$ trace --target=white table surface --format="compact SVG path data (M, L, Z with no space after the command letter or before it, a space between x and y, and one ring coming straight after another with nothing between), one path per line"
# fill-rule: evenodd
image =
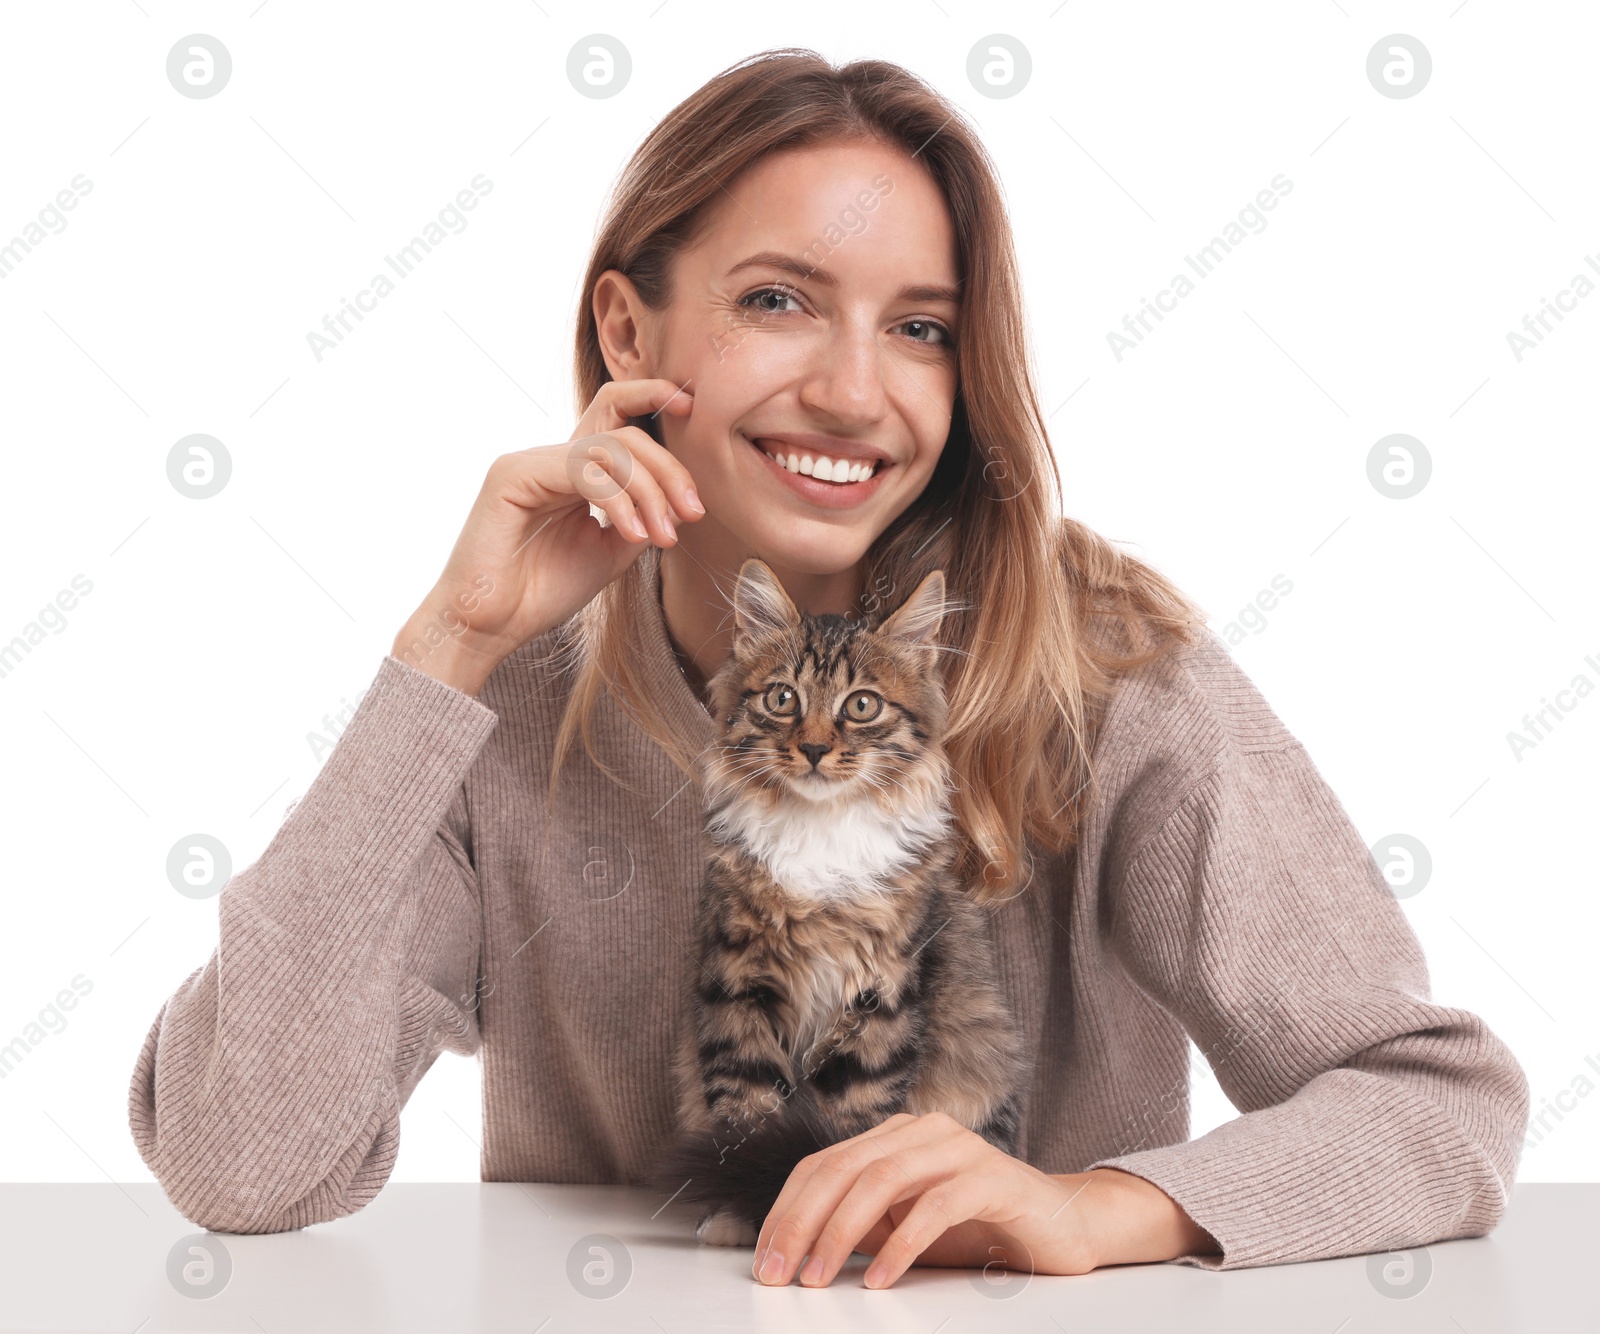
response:
M1217 1273L1174 1264L1119 1267L1081 1276L1004 1275L990 1284L980 1271L913 1268L889 1290L871 1291L860 1286L867 1259L856 1255L828 1289L766 1288L750 1278L751 1250L704 1247L692 1237L693 1212L635 1188L554 1185L390 1183L364 1211L295 1232L265 1235L205 1234L182 1218L153 1184L0 1184L0 1329L67 1331L241 1331L245 1334L288 1334L292 1331L520 1331L524 1334L616 1330L669 1334L729 1330L942 1334L1003 1329L1034 1331L1139 1330L1352 1334L1374 1331L1455 1334L1600 1330L1593 1250L1600 1185L1521 1185L1493 1235L1427 1246L1425 1255L1361 1257ZM1412 1296L1395 1296L1381 1269L1403 1278L1409 1263L1412 1284L1427 1266L1426 1283ZM208 1261L187 1249L193 1243L210 1249Z

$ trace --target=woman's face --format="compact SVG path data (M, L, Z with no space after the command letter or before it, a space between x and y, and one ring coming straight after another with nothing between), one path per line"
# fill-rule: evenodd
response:
M672 302L659 313L642 306L627 279L613 271L600 284L601 334L614 377L665 378L686 386L694 401L688 417L658 416L666 446L692 474L708 515L679 529L682 545L725 566L754 554L783 569L825 576L857 565L872 543L924 489L946 442L955 398L959 271L954 230L941 192L923 166L896 148L872 144L837 144L775 153L748 168L713 207L704 236L675 260ZM790 473L767 455L831 461L876 467L868 480L843 483Z

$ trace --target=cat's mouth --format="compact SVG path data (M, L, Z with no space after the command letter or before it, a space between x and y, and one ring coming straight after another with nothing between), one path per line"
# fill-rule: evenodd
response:
M808 768L790 776L790 789L802 797L812 800L819 800L828 795L840 785L838 780L818 769Z

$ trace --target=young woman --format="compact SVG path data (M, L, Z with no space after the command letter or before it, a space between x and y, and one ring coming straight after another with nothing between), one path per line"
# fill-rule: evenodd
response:
M964 870L973 895L994 903L999 973L1036 1068L1015 1158L940 1113L898 1116L800 1162L762 1228L753 1262L761 1282L827 1284L854 1250L875 1255L866 1283L889 1285L911 1264L983 1266L995 1252L1049 1274L1172 1258L1218 1269L1377 1250L1487 1232L1503 1213L1527 1116L1527 1084L1509 1050L1471 1013L1431 1003L1419 946L1349 818L1301 747L1172 584L1061 512L1059 482L1030 375L1013 247L992 165L957 110L904 69L876 60L835 68L810 51L775 51L730 68L677 107L641 145L617 186L581 290L573 439L496 458L439 581L400 633L333 754L266 850L222 892L218 951L165 1004L139 1057L131 1091L131 1126L145 1160L186 1217L219 1231L268 1232L336 1218L370 1202L395 1164L401 1106L441 1050L483 1054L485 1180L643 1183L675 1134L670 1070L678 990L699 882L701 809L691 765L713 732L702 690L731 648L730 588L744 558L760 556L803 610L860 615L889 609L935 568L962 609L942 625ZM1189 1142L1187 1060L1192 1038L1242 1115Z

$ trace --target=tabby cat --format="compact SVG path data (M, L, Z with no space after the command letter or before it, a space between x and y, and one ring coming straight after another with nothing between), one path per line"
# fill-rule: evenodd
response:
M706 859L686 991L684 1038L674 1060L681 1138L655 1176L655 1184L703 1207L696 1235L710 1244L751 1245L794 1164L808 1153L871 1128L895 1113L943 1111L1009 1153L1016 1148L1024 1067L1020 1038L1000 992L986 911L966 895L953 870L952 772L939 745L947 714L934 635L946 612L943 571L933 571L880 627L834 614L801 614L765 563L751 558L741 567L734 598L733 653L707 686L719 734L700 762Z

